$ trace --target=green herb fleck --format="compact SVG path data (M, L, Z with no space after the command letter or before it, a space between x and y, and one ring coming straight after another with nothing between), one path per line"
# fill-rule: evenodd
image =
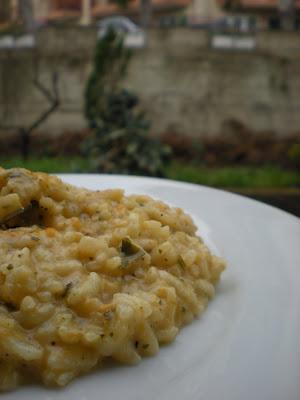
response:
M68 282L70 283L67 283L63 292L62 295L63 298L67 296L68 295L70 291L73 286L73 282Z
M186 265L181 255L179 255L178 258L178 262L180 266L184 269L186 268Z
M141 258L145 255L145 252L143 248L132 241L130 237L126 237L122 240L121 247L121 251L123 255L122 258L122 267L126 267L133 262Z

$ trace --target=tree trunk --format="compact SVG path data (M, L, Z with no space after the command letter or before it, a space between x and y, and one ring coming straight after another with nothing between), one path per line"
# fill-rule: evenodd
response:
M20 14L26 30L28 32L33 32L35 28L35 24L33 8L32 0L19 0L19 8Z
M143 28L146 32L151 24L152 13L151 0L140 0L140 24L142 28Z

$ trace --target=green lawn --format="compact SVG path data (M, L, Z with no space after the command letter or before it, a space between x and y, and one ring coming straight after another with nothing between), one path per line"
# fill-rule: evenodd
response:
M300 174L274 166L250 167L227 167L209 168L202 166L185 165L177 163L172 163L166 170L166 174L168 178L183 181L218 187L247 188L276 188L300 186Z
M81 157L66 158L60 157L49 157L35 158L31 158L24 162L21 158L15 157L16 158L4 159L0 159L0 165L4 168L20 167L32 170L33 171L37 171L51 173L59 173L82 172L86 172L88 165L87 161Z
M165 169L166 178L218 187L245 188L283 188L300 186L300 174L274 166L252 167L222 167L208 168L203 166L189 165L173 162ZM69 158L56 157L58 158L32 158L24 163L21 158L0 159L0 165L5 168L18 167L22 167L37 171L56 173L81 172L88 172L88 164L86 159L78 157Z

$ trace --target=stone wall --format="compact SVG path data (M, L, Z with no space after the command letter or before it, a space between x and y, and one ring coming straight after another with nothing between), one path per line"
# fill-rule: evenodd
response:
M175 132L186 135L208 137L213 137L222 133L231 120L239 121L253 131L271 131L282 137L300 132L300 39L297 33L276 33L266 32L257 34L257 50L253 52L240 52L218 51L210 49L210 35L204 31L184 29L162 29L151 32L148 49L136 50L130 64L125 85L138 93L149 118L152 122L152 131L156 134ZM96 41L96 32L89 28L48 28L38 33L36 50L0 50L0 124L8 126L30 124L47 106L45 99L32 84L32 79L38 70L41 81L50 84L51 73L57 69L59 76L59 89L61 100L61 107L42 125L41 130L53 134L68 131L81 130L87 126L83 116L83 98L85 83L90 71L93 52Z
M299 99L300 79L300 37L292 34L273 34L262 33L257 36L257 50L253 52L239 52L215 51L209 48L209 35L203 32L187 30L159 31L153 33L149 49L137 55L132 62L128 79L130 86L139 93L143 93L144 106L149 111L155 132L170 131L192 135L212 136L220 134L228 121L237 120L255 131L273 131L280 135L286 135L300 131L300 103Z

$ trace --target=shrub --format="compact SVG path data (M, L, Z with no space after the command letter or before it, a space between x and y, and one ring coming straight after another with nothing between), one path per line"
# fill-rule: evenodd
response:
M294 166L299 167L300 167L300 143L296 143L291 146L288 151L288 157L290 161Z
M105 36L98 42L95 55L94 67L87 85L85 97L85 114L92 131L91 136L84 142L83 153L89 159L90 171L97 172L160 176L163 175L164 165L170 156L170 150L157 139L150 137L148 133L150 126L143 113L138 111L139 99L134 93L121 87L121 83L127 68L130 52L124 48L122 37L110 29Z

